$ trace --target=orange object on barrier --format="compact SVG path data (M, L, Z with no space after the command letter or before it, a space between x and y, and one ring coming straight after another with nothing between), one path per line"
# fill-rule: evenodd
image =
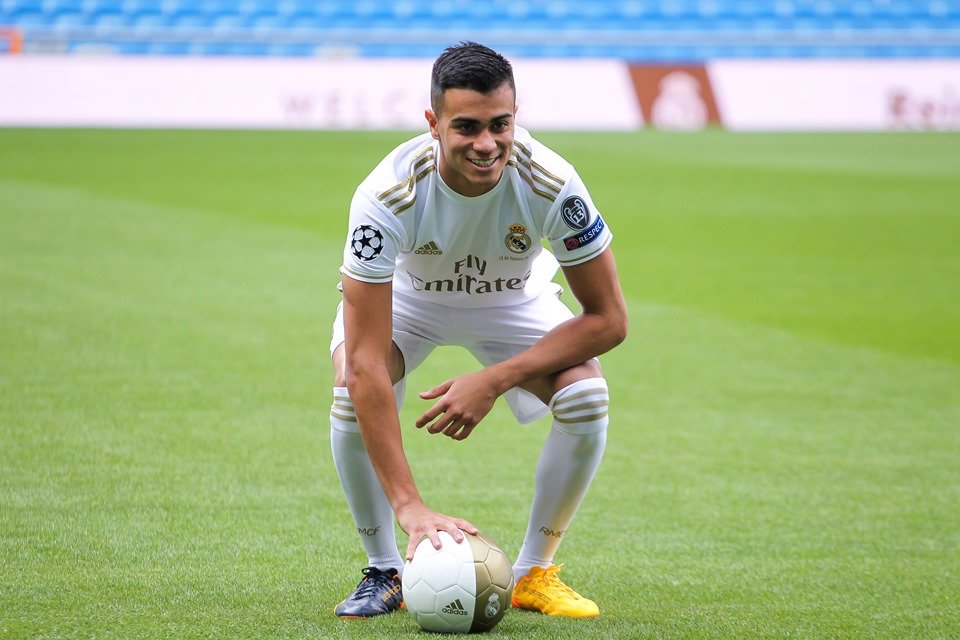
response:
M7 49L7 53L12 54L17 54L22 52L23 38L21 33L18 29L11 27L4 27L0 26L0 41L5 40L9 42Z

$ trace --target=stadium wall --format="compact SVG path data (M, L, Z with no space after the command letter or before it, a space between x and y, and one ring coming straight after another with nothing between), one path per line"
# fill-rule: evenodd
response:
M536 130L632 130L644 127L693 130L715 125L735 130L960 130L960 60L715 60L702 65L633 66L618 60L516 59L520 124ZM223 58L36 56L0 57L0 126L351 129L422 129L424 109L429 101L430 59L372 60L367 59L333 60L274 58Z

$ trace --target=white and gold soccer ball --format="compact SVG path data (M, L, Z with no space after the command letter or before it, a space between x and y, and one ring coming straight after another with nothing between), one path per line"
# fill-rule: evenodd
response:
M402 591L406 607L420 626L427 631L447 633L471 633L488 631L496 625L510 607L514 581L511 563L497 544L487 536L481 533L475 536L464 532L464 541L458 545L447 532L438 532L443 546L438 551L427 538L420 542L411 561L405 564L402 580Z

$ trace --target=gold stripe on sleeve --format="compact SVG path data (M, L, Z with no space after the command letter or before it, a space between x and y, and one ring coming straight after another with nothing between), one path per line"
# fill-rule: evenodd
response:
M400 183L380 193L377 197L394 215L398 215L413 205L417 199L414 189L415 185L426 176L435 170L433 147L429 147L416 157L411 167L411 174Z
M551 191L545 191L540 189L525 169L519 163L515 155L507 164L517 169L518 176L531 188L531 190L535 193L547 199L551 202L555 201L558 195L558 194Z
M561 188L565 185L565 181L547 170L542 165L532 160L532 152L526 147L523 144L515 142L514 146L518 148L528 162L524 163L531 168L531 171L535 170L540 173L546 178L551 180Z

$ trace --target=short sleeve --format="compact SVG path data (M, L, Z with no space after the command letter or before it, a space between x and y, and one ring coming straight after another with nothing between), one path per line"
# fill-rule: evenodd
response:
M389 212L386 212L362 193L358 191L351 204L348 233L344 247L341 273L359 281L374 283L390 282L393 278L397 256L402 245L402 227Z
M561 266L570 266L586 262L602 253L612 242L612 234L593 202L578 174L574 172L548 213L545 231L551 249Z

